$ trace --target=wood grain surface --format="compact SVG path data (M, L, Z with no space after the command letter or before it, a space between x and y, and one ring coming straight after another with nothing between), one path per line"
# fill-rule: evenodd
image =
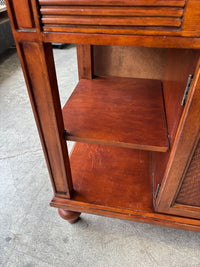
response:
M171 17L178 17L176 18L182 17L183 13L183 8L171 7L147 7L141 6L143 7L121 6L122 7L116 6L103 6L86 6L82 5L76 6L69 6L65 5L67 6L42 6L40 10L41 14L44 15L78 15L88 15L92 16L101 15L107 15L116 16L114 15L123 16L140 16Z
M152 150L166 152L168 149L168 145L166 125L161 84L158 80L139 79L108 77L102 77L91 80L81 80L66 104L63 109L63 113L64 125L67 132L66 137L67 140L96 143L148 150Z
M165 106L167 122L170 145L170 148L172 148L174 143L175 137L177 130L184 108L181 103L186 86L189 74L194 74L195 70L200 54L199 50L192 50L186 49L182 50L176 49L166 49L166 60L162 78L163 86L163 90ZM166 153L153 153L154 171L154 192L156 192L157 185L162 183L162 179L164 175L165 170L171 152L170 150Z
M99 33L108 34L131 35L150 35L159 36L200 37L200 30L199 17L200 7L198 1L194 0L182 1L158 1L160 0L150 1L145 0L143 1L116 1L107 0L97 1L79 0L71 1L73 0L62 1L40 0L40 17L44 32L82 33L91 33L95 34Z
M193 155L194 151L199 140L200 124L199 116L200 112L200 59L197 64L190 90L188 96L178 128L174 143L164 175L163 179L158 196L155 207L156 211L161 212L173 214L195 218L200 218L200 207L193 207L189 205L181 205L177 206L175 203L176 197L182 184L184 178L186 174Z
M86 45L78 44L76 45L77 53L77 59L78 69L79 79L92 79L93 75L93 62L92 58L93 50L91 45Z
M130 149L98 145L92 144L76 143L70 155L70 162L71 166L73 183L75 192L73 198L73 200L81 202L112 207L141 210L150 211L152 210L152 188L151 165L151 153L147 151L134 150Z
M30 29L35 27L35 23L34 23L32 7L31 2L30 0L12 0L11 3L12 1L13 8L12 8L15 27L19 29Z
M77 144L71 156L71 163L74 177L72 178L65 139L72 139L86 142L105 143L111 145L128 146L140 149L163 151L168 149L166 128L161 86L159 81L132 79L109 78L105 83L105 78L90 80L81 80L68 104L69 108L64 109L62 118L51 45L52 42L74 43L80 44L78 53L79 63L79 78L92 79L92 45L117 45L162 48L172 48L171 53L174 48L200 49L200 3L196 0L105 0L98 1L82 0L6 0L7 8L15 40L27 85L31 102L42 143L54 191L54 197L50 205L61 209L60 213L67 219L76 219L81 211L100 215L161 225L171 227L200 231L200 221L193 218L200 218L200 207L181 204L173 202L183 182L183 173L186 172L193 154L199 130L199 62L196 68L196 75L177 130L176 119L182 112L175 112L180 98L179 88L182 92L182 86L173 86L173 81L164 81L164 93L168 120L174 142L155 207L157 214L153 209L152 205L151 152L123 148L81 144ZM184 58L178 58L179 63L175 64L175 57L172 61L170 75L174 73L184 76L180 81L187 79L184 69ZM72 179L76 193L73 197L73 190ZM173 66L181 66L179 70L175 70ZM63 123L63 117L65 121L65 129ZM196 63L192 60L191 66ZM174 215L162 214L164 212ZM69 121L67 115L71 116ZM66 135L64 129L68 131Z
M191 230L196 231L200 231L200 221L198 220L163 214L155 213L152 206L152 194L151 153L146 151L135 150L115 147L90 144L76 143L70 155L70 161L72 169L72 175L75 192L72 198L68 200L54 197L49 205L68 211L73 211L82 212L133 221L160 225L168 227Z
M120 6L126 5L131 6L169 6L184 7L186 0L133 0L102 0L100 1L96 0L92 1L88 0L39 0L40 5L90 5L95 6L100 4L103 5L107 5L111 6L115 5Z

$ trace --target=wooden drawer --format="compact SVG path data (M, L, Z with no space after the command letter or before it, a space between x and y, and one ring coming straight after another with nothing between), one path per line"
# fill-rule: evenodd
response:
M79 0L54 1L52 0L40 0L39 2L41 6L40 10L42 17L42 23L45 30L69 30L69 28L77 28L81 31L89 29L98 30L108 29L111 28L117 30L132 30L136 27L141 27L145 29L179 29L181 26L185 3L185 0L175 0L143 1L129 1L131 0L124 1L114 0L116 1L106 0L99 1Z
M40 7L41 20L44 31L51 32L105 33L112 34L137 34L187 36L194 36L195 32L199 32L198 26L200 19L199 11L200 9L198 1L194 0L124 0L126 1L118 0L93 0L38 0Z

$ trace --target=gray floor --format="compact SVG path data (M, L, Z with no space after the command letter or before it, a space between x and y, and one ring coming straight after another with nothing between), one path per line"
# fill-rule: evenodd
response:
M200 233L171 229L155 226L83 214L81 220L76 224L72 226L59 217L56 209L50 208L48 204L52 196L52 192L45 162L25 86L17 54L13 54L1 59L0 70L0 178L0 265L5 266L93 266L169 266L200 266ZM70 46L63 50L54 50L57 66L61 100L63 104L72 91L77 81L77 72L75 47Z

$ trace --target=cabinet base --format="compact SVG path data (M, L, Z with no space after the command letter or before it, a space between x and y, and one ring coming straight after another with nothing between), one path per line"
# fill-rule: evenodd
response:
M139 222L162 226L167 227L193 231L200 232L200 220L189 218L171 215L167 214L157 213L152 210L151 212L147 211L143 211L122 209L112 207L108 207L87 203L83 203L73 200L54 197L51 202L50 206L58 208L60 216L64 219L69 221L71 223L75 223L79 218L81 212L84 213L97 215L126 220Z

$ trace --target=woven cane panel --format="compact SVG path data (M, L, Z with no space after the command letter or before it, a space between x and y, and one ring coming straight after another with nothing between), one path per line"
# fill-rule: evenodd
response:
M200 206L200 141L199 141L191 162L185 177L176 201L176 203L194 206Z

